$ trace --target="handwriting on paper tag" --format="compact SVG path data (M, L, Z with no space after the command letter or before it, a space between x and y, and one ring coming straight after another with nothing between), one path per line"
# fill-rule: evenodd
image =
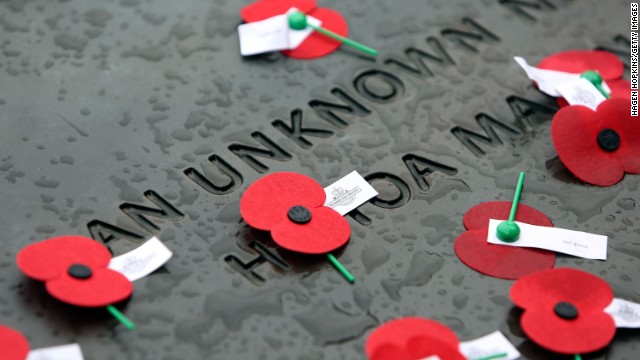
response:
M519 352L499 330L492 333L471 341L461 342L459 348L460 352L468 359L474 359L488 357L499 354L507 354L499 359L514 360L520 358L521 354Z
M66 345L39 349L30 351L28 355L26 360L84 360L82 352L80 346L77 344Z
M604 310L613 317L617 328L640 328L640 304L617 298L615 298L609 306Z
M135 281L148 275L166 263L172 257L172 253L158 238L154 237L135 249L125 254L112 258L108 267L113 270L120 272L131 281Z
M518 57L514 57L514 59L526 73L529 78L530 79L536 82L539 90L551 96L557 97L562 96L555 87L559 84L573 81L580 78L580 75L551 70L541 69L528 65L525 59Z
M572 81L557 85L556 89L567 102L571 105L580 105L588 107L595 111L598 105L606 99L602 93L588 80L584 78L579 78Z
M238 25L238 31L240 42L240 51L242 56L247 56L276 51L295 49L311 35L313 29L309 27L302 30L295 30L290 28L287 15L298 10L295 8L290 8L286 14L276 16L260 21ZM307 15L307 22L312 25L317 26L321 25L322 21Z
M551 227L537 226L519 222L515 222L520 226L520 237L515 242L509 243L501 241L497 237L496 231L497 227L503 220L499 220L491 219L489 223L488 242L494 244L508 246L539 248L567 254L583 258L601 260L606 260L607 250L607 236Z
M332 184L324 188L326 196L325 205L333 209L342 215L345 215L352 210L358 207L370 199L378 195L378 192L356 171L354 171Z

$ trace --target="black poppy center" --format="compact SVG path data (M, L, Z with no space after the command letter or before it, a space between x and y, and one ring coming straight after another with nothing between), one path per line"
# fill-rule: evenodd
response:
M299 206L294 206L289 209L288 212L288 216L290 220L298 224L303 224L308 223L311 219L311 213L306 207L297 205Z
M601 148L606 151L610 152L614 151L618 149L620 145L620 137L618 133L612 129L603 129L598 135L598 143Z
M568 302L559 302L555 305L554 309L554 313L561 318L569 320L575 319L578 315L578 309L572 304Z
M68 269L68 274L72 277L78 279L87 279L91 277L92 275L92 271L88 266L81 264L72 264Z

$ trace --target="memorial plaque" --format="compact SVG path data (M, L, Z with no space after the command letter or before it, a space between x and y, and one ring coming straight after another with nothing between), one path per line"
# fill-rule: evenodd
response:
M617 184L605 187L589 185L575 177L557 156L550 125L559 107L556 99L540 92L512 58L519 55L534 65L547 56L566 50L607 50L624 62L624 79L631 79L630 3L622 0L343 1L317 0L317 7L340 12L349 26L348 37L379 51L376 57L345 46L314 60L297 58L294 50L241 57L237 28L248 0L168 0L48 1L0 0L0 14L0 323L26 335L32 349L79 343L86 360L291 359L366 359L364 344L372 330L386 321L407 316L427 317L448 326L463 342L501 331L526 359L574 358L547 351L526 337L519 322L523 313L508 296L514 281L485 275L465 265L454 252L455 239L466 231L462 218L473 206L490 201L511 202L520 171L527 174L520 203L541 211L556 227L608 236L607 260L592 260L556 253L555 267L576 268L600 277L612 287L615 297L640 303L640 175L627 174ZM352 231L349 242L332 253L356 279L350 284L324 256L288 251L276 243L268 232L249 227L240 214L240 200L247 187L267 175L279 172L301 172L325 188L355 170L380 194L344 216ZM135 249L155 236L174 254L164 266L134 283L132 298L115 306L137 326L131 332L102 308L81 308L54 299L41 282L27 278L16 265L16 255L28 245L62 235L81 235L106 246L114 257ZM637 359L640 336L635 329L619 329L608 347L582 357L586 359ZM314 220L313 211L297 208L290 212L301 224ZM72 276L91 278L91 271L77 266ZM285 188L269 195L276 199L298 189ZM562 314L576 315L567 304Z

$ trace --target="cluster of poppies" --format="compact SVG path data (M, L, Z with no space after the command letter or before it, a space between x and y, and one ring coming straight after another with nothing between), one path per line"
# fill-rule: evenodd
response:
M640 117L631 116L630 83L622 78L624 69L622 62L615 55L605 51L584 51L578 50L560 52L543 59L537 66L542 69L553 70L570 73L581 74L587 71L597 71L611 89L610 98L602 102L595 111L583 106L569 106L565 99L559 98L557 103L562 107L554 116L551 129L553 142L559 157L562 162L574 176L585 182L599 186L610 186L617 183L623 178L625 173L640 174Z
M617 329L613 317L604 311L613 299L613 293L609 285L598 277L580 270L565 268L559 268L536 272L523 277L512 286L510 296L512 300L523 311L520 321L521 327L530 340L542 347L556 353L573 355L594 352L607 346L612 340ZM433 357L442 360L462 360L466 359L460 352L460 341L454 332L444 325L429 319L413 317L407 317L388 321L373 331L367 339L365 350L369 360L418 360Z

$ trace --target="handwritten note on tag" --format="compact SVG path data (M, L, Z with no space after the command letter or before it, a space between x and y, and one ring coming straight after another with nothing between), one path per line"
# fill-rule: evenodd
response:
M509 243L501 241L497 237L497 226L504 220L499 220L491 219L489 223L488 242L494 244L508 246L539 248L563 253L583 258L601 260L606 260L607 252L607 237L600 235L570 230L551 227L536 226L520 222L516 222L520 228L520 237L515 242Z
M285 14L276 16L260 21L238 25L238 31L240 42L240 51L242 56L247 56L276 51L295 49L312 34L313 29L309 27L302 30L295 30L290 28L288 21L288 14L298 11L296 8L292 8ZM322 21L307 15L307 22L312 25L321 27Z
M84 360L82 352L80 346L77 344L72 344L70 345L66 345L46 348L38 349L30 351L28 355L26 360Z
M499 354L508 354L504 357L499 358L501 359L508 360L514 360L520 358L521 354L519 352L499 330L492 333L474 340L460 343L460 351L467 359L474 359L487 357Z
M613 317L617 328L640 328L640 304L617 298L615 298L609 306L604 310Z
M584 78L579 78L572 81L557 85L556 89L567 102L571 105L580 105L588 107L595 111L598 105L607 99L600 92L591 82Z
M354 171L332 184L324 188L326 195L325 205L333 209L342 215L345 215L352 210L358 207L370 199L378 195L378 192L356 171Z
M148 275L166 263L172 257L172 253L158 238L154 237L149 240L139 247L125 254L112 258L108 267L113 270L120 272L131 281L135 281Z

